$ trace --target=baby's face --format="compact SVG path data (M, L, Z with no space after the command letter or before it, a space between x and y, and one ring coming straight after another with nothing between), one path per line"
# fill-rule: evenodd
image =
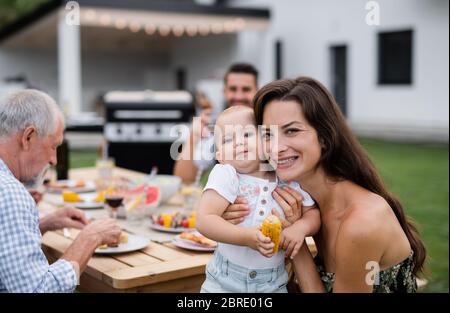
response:
M236 111L232 112L220 117L217 122L215 132L217 151L217 160L222 164L230 164L240 173L249 173L259 170L260 159L259 157L260 137L251 115Z

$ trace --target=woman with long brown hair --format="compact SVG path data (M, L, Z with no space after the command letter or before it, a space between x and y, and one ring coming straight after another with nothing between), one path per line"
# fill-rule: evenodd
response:
M416 292L416 274L422 270L426 254L425 248L414 225L409 221L400 202L385 187L376 169L350 129L333 97L323 85L312 78L301 77L293 80L280 80L267 84L258 91L254 99L256 121L262 126L266 155L280 178L285 181L296 180L313 197L320 209L322 227L315 237L318 253L314 260L305 243L294 258L293 263L300 289L304 292Z

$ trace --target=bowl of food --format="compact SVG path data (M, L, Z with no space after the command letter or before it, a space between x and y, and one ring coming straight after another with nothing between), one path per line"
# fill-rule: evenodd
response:
M174 196L180 188L182 183L182 181L180 177L172 175L158 174L152 180L148 182L159 187L161 192L161 200L160 198L161 203L163 203L167 202L170 198Z

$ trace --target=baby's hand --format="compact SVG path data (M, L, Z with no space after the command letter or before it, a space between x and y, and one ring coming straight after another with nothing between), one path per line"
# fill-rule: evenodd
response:
M281 234L280 239L280 245L279 247L285 251L285 256L292 259L294 258L300 249L305 239L305 233L303 230L302 222L299 221L284 229Z
M251 229L251 236L252 238L249 246L253 249L259 251L263 256L268 257L272 257L274 254L274 244L269 237L264 236L262 232L258 229Z
M264 236L264 234L259 230L257 230L257 249L263 256L268 257L268 258L273 256L274 254L274 244L269 237Z

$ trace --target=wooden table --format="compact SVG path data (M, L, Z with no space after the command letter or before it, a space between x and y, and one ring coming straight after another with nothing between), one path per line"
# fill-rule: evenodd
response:
M205 267L211 258L213 253L198 252L181 249L168 242L152 242L145 249L131 253L111 255L94 255L89 262L86 269L81 275L78 290L85 292L198 292L205 278ZM50 262L57 260L69 246L79 231L71 229L69 237L64 236L63 231L47 232L43 237L43 250ZM69 174L70 179L94 179L98 176L95 168L72 169ZM116 168L113 175L135 178L144 174L128 170ZM57 208L44 200L40 207L41 211L48 211Z
M203 254L194 254L177 248L169 244L160 244L151 242L149 246L140 251L117 255L105 256L94 255L89 262L87 268L81 276L78 290L86 292L198 292L205 278L204 274L205 268L211 257L211 253ZM67 238L60 232L50 232L44 235L43 250L51 262L58 259L71 243L72 239ZM72 230L71 234L75 237L77 233Z

